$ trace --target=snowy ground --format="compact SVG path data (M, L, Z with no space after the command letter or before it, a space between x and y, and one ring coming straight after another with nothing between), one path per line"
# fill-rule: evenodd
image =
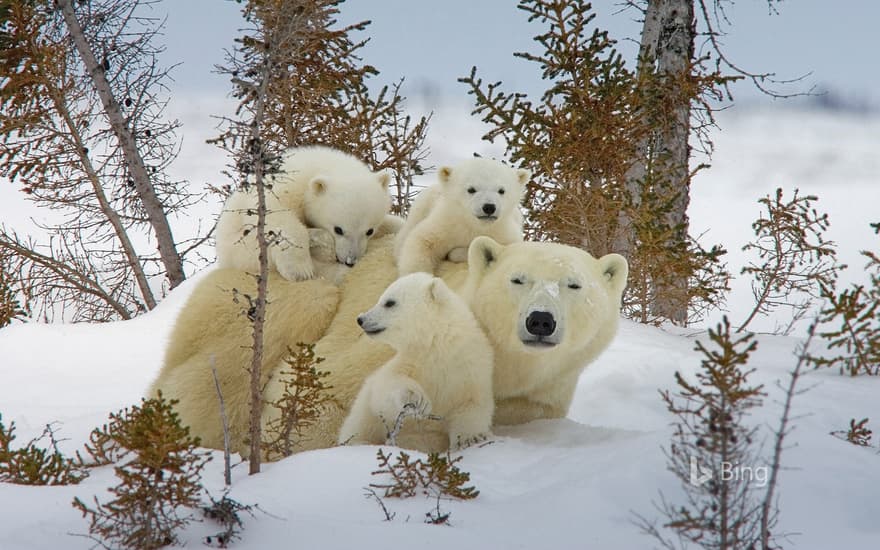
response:
M681 493L660 449L668 442L670 420L656 390L672 387L674 370L693 374L700 362L693 348L698 334L665 331L625 322L614 345L582 375L568 420L544 421L499 431L492 445L466 450L461 464L482 494L472 502L442 502L442 510L451 512L451 527L424 525L423 519L434 503L421 498L387 502L397 518L386 524L378 505L362 497L376 463L374 447L341 448L305 453L266 467L263 475L247 477L244 465L235 469L232 496L244 503L258 503L267 513L248 520L243 540L235 547L370 548L647 548L653 545L631 522L633 511L650 517L659 491L674 503ZM835 113L748 111L721 114L714 166L695 180L690 214L695 233L706 232L705 243L721 242L731 251L729 263L735 274L747 259L738 249L752 237L749 225L758 213L757 199L780 186L820 195L819 208L831 214L830 238L840 243L841 260L854 265L844 280L861 278L858 250L878 246L867 224L879 220L880 188L880 117L852 117ZM16 325L0 330L0 411L6 424L15 420L21 443L39 434L46 423L57 421L65 452L79 450L89 431L105 421L108 413L137 402L159 365L170 327L197 277L169 295L156 311L132 321L100 325ZM795 401L797 420L781 479L781 530L795 533L790 548L875 548L880 537L878 498L880 456L875 449L859 448L829 436L829 431L846 428L850 418L880 420L880 379L853 379L822 371L811 373L803 382L812 389ZM86 532L86 521L69 505L74 496L89 498L116 482L111 470L105 467L78 486L34 488L0 484L0 550L90 548L90 541L69 534ZM500 156L501 148L479 141L480 125L466 116L466 105L438 110L430 130L431 165L451 163L474 152ZM219 173L224 158L201 141L212 134L210 116L217 106L181 105L187 140L176 171L194 183L224 183ZM753 421L768 434L780 411L778 381L791 369L797 339L763 335L752 363L756 381L765 384L770 394ZM12 186L0 185L1 221L26 231L28 212ZM736 279L728 304L733 322L744 319L750 300L747 280ZM204 476L215 495L222 488L221 461L213 460ZM183 536L189 548L197 548L211 526L196 523ZM769 331L781 319L762 319L752 328ZM217 205L203 207L208 221ZM178 220L184 229L196 220Z
M282 544L302 548L580 548L648 548L652 543L631 523L633 511L651 516L658 491L674 502L681 490L666 469L661 447L669 441L669 420L656 389L671 387L674 370L692 374L699 365L694 334L676 334L625 322L615 343L581 378L569 418L499 430L492 444L464 451L461 467L470 473L481 496L470 502L442 502L442 510L451 513L451 526L429 526L422 521L435 503L419 496L405 501L386 500L396 519L387 524L377 504L364 498L362 489L372 481L376 447L337 448L301 454L265 467L264 473L248 478L244 464L235 469L231 496L243 503L258 503L265 512L247 520L244 537L235 548L279 548ZM91 429L105 421L107 413L136 402L157 370L173 316L195 280L173 292L157 310L136 320L104 325L19 325L0 330L1 366L0 406L5 422L16 421L22 442L39 433L46 422L57 421L64 451L78 450ZM781 529L795 534L792 548L872 548L880 538L880 524L876 522L880 456L875 449L859 448L829 436L829 431L845 427L851 417L880 418L880 379L842 377L833 372L811 372L803 384L812 388L795 402L797 426L783 460L787 468L781 476ZM116 482L110 468L101 468L79 486L33 488L0 483L0 549L90 548L90 541L69 534L86 532L86 523L69 504L75 495L86 500ZM779 413L781 392L775 385L793 364L794 338L762 336L751 366L758 368L754 380L765 384L770 394L752 420L768 434ZM221 459L216 455L203 476L210 491L219 494L222 486ZM196 549L212 525L197 522L186 531L183 540Z

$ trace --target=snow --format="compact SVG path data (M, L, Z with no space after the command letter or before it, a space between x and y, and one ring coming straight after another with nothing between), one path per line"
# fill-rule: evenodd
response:
M460 465L481 493L473 502L442 501L441 510L451 513L451 526L429 526L422 522L435 503L429 499L385 500L395 520L386 523L378 504L364 497L364 487L373 481L376 447L343 447L305 453L266 466L259 476L247 476L245 464L234 468L231 497L264 510L246 519L245 532L235 548L524 548L645 548L653 545L633 524L633 512L655 518L653 504L661 493L671 502L680 501L681 487L666 467L662 449L669 442L671 420L657 391L672 388L674 371L693 376L701 357L693 348L704 327L661 330L624 321L615 342L580 378L568 418L499 429L490 444L465 450ZM861 279L859 250L877 246L867 223L878 220L880 158L877 153L880 118L779 110L721 114L713 166L695 180L690 214L695 233L706 231L704 243L722 242L730 251L729 265L735 274L748 258L739 250L751 236L750 223L758 213L757 199L779 186L821 196L817 206L831 214L830 237L839 243L841 259L853 265L843 281ZM46 423L55 421L64 453L80 450L91 429L105 422L109 413L136 403L158 370L175 316L198 281L198 275L168 295L156 310L131 321L93 325L21 323L0 330L0 409L4 423L16 422L19 443L39 435ZM810 390L794 400L795 428L785 451L780 483L780 530L795 533L789 545L802 549L875 548L880 537L877 520L878 448L858 448L828 434L847 427L850 418L880 420L880 378L849 378L829 370L810 372L801 384ZM87 523L69 504L75 495L86 500L117 483L111 468L100 468L79 486L27 487L0 483L0 550L88 548ZM779 382L785 382L800 338L762 335L751 362L755 379L769 394L751 420L761 427L767 449L781 410ZM479 142L480 124L467 116L466 105L441 108L432 119L430 163L439 166L471 155L502 156L501 146ZM219 183L223 158L200 144L209 133L206 112L188 111L180 175L198 183ZM33 212L21 206L12 186L0 186L3 222L23 229ZM749 311L748 279L737 278L728 303L734 324ZM207 487L215 497L222 492L222 460L217 452L203 475ZM197 548L214 526L196 522L181 535L186 547ZM761 318L753 328L767 331L784 318ZM208 220L216 203L205 206Z
M231 497L265 510L247 518L243 538L234 548L273 548L285 543L304 548L474 548L645 548L651 543L632 523L633 511L650 517L659 492L674 502L681 489L667 470L661 447L669 443L670 419L659 398L657 388L671 388L675 370L691 375L698 369L700 356L692 350L702 332L661 330L624 321L613 345L581 376L568 418L499 429L489 445L464 450L461 465L481 493L475 501L441 503L441 510L451 513L451 526L431 526L422 522L435 503L428 498L385 499L395 518L387 523L376 503L362 496L376 466L375 447L342 447L300 454L264 467L263 473L248 477L243 464L235 467ZM136 402L157 370L174 316L197 279L172 292L158 309L135 320L101 325L18 325L0 330L0 355L3 359L0 406L5 422L16 421L20 442L39 434L46 422L57 422L65 453L79 449L92 428L104 422L108 413ZM784 456L785 469L781 475L781 529L801 534L795 538L797 548L870 548L879 539L880 525L876 521L876 489L880 482L877 449L859 448L829 436L829 431L845 428L850 418L880 418L880 379L842 377L833 371L809 372L802 385L811 389L795 400L796 427ZM87 500L116 483L110 468L100 468L80 485L63 487L26 487L0 483L0 549L90 548L91 540L70 535L86 533L86 523L69 504L75 495ZM780 412L781 391L776 385L794 364L793 350L800 339L762 335L752 361L755 382L763 383L769 395L753 419L768 435ZM222 493L222 459L216 452L203 477L214 496ZM197 547L213 525L196 522L181 537L188 547Z

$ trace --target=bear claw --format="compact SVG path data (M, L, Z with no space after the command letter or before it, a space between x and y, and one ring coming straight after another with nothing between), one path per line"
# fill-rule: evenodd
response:
M454 438L454 444L449 445L455 450L462 450L473 445L484 442L489 438L490 434L486 433L480 433L467 436L460 434Z

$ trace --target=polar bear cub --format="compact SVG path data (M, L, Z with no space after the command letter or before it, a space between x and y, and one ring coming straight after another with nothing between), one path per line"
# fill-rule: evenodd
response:
M395 254L400 275L422 271L432 273L443 259L461 262L467 259L467 247L475 237L485 235L504 245L522 241L522 216L519 207L527 183L532 175L529 170L511 168L497 161L481 158L473 158L460 163L454 167L441 167L438 173L438 183L421 192L415 202L403 227L399 232L395 244Z
M267 208L266 233L273 242L269 249L269 266L289 280L303 280L315 277L315 265L309 251L317 230L326 231L332 236L336 262L351 267L366 250L367 241L385 221L390 208L388 188L390 177L387 172L372 172L368 166L353 156L327 147L315 146L291 149L284 154L279 172L270 177L267 182L266 202ZM238 190L228 198L217 224L216 236L218 266L254 272L259 269L256 224L257 195L255 190Z
M409 412L439 416L448 433L450 448L462 448L483 440L489 435L494 408L492 385L493 354L491 345L465 302L440 279L425 273L414 273L398 279L387 288L375 306L357 318L358 323L369 337L388 344L397 351L395 356L366 378L339 433L338 442L383 444L400 415Z

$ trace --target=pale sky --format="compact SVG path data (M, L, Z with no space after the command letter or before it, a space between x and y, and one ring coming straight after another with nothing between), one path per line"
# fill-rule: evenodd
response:
M362 51L364 60L382 71L374 84L381 85L406 77L405 95L414 96L429 86L442 95L466 101L466 87L455 80L476 65L487 80L504 80L505 89L536 93L542 90L538 66L512 57L513 51L536 50L531 37L544 29L540 23L527 23L525 13L516 8L516 0L349 0L341 5L341 21L345 23L369 19L373 22L362 36L371 40ZM880 76L876 57L880 44L875 26L880 17L880 3L875 0L793 0L773 2L779 14L769 15L767 0L742 0L726 7L731 23L725 42L728 57L753 72L776 72L780 78L792 78L812 72L803 85L788 90L806 90L812 85L876 105L880 104ZM175 72L175 90L208 94L225 94L229 88L224 77L210 73L241 28L240 4L227 0L164 0L155 10L168 14L166 62L182 62ZM593 3L597 23L619 40L624 53L636 51L626 40L636 38L640 29L632 10L620 13L619 0L598 0ZM759 95L746 83L734 87L735 97L742 101L772 101Z

